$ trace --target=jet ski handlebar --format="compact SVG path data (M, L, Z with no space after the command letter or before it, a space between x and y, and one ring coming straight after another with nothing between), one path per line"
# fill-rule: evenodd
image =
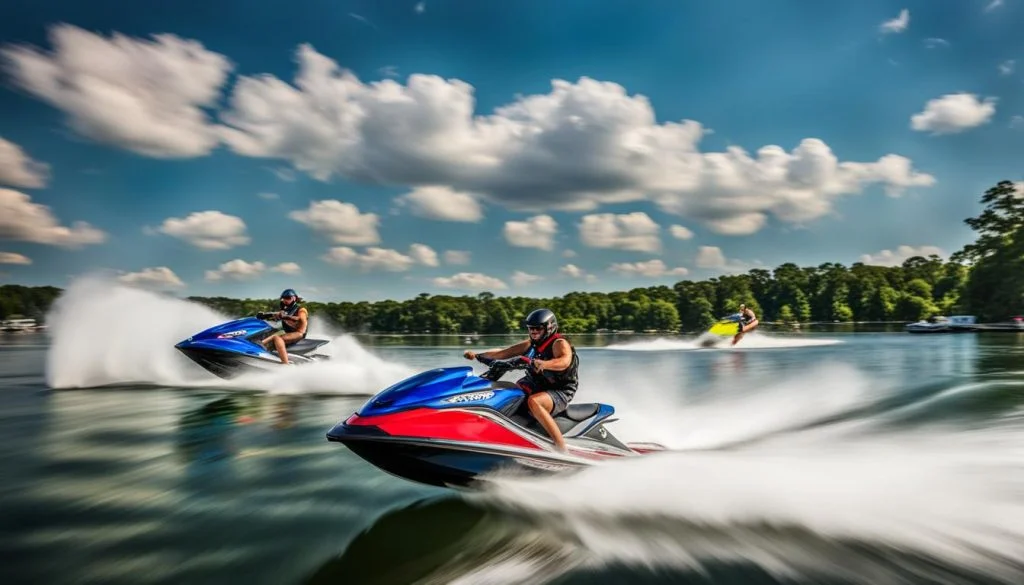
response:
M476 360L489 367L487 371L480 376L483 378L496 381L509 371L526 369L532 366L532 359L525 356L517 356L512 358L502 359L489 358L477 355Z

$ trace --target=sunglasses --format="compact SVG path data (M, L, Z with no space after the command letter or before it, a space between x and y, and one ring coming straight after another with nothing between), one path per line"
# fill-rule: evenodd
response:
M540 331L544 330L544 326L527 326L528 331Z

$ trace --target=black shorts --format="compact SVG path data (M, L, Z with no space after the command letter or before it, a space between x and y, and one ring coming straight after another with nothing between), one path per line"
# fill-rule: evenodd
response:
M541 392L545 392L551 397L553 404L551 415L556 416L564 412L573 397L573 393L562 390L538 390L529 377L523 377L515 383L525 390L529 396Z

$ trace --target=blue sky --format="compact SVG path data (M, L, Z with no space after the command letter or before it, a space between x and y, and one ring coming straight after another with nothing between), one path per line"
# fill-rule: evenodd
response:
M937 252L946 257L974 237L962 220L979 212L979 195L1001 179L1020 181L1024 134L1024 8L1019 0L804 2L550 1L495 2L315 0L284 5L264 0L178 3L173 7L106 1L15 0L0 25L0 273L4 282L66 286L75 275L103 270L128 282L183 295L272 296L289 286L318 301L405 298L421 293L547 295L577 290L619 290L794 262L898 262L909 254Z

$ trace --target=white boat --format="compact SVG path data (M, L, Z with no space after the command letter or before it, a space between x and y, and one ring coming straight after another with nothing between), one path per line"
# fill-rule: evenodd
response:
M949 333L972 332L978 330L976 317L971 315L956 315L951 317L939 316L934 316L927 320L922 320L905 326L905 330L909 333Z
M32 331L36 329L37 325L35 319L27 318L16 318L0 321L0 331L9 332L17 332Z

